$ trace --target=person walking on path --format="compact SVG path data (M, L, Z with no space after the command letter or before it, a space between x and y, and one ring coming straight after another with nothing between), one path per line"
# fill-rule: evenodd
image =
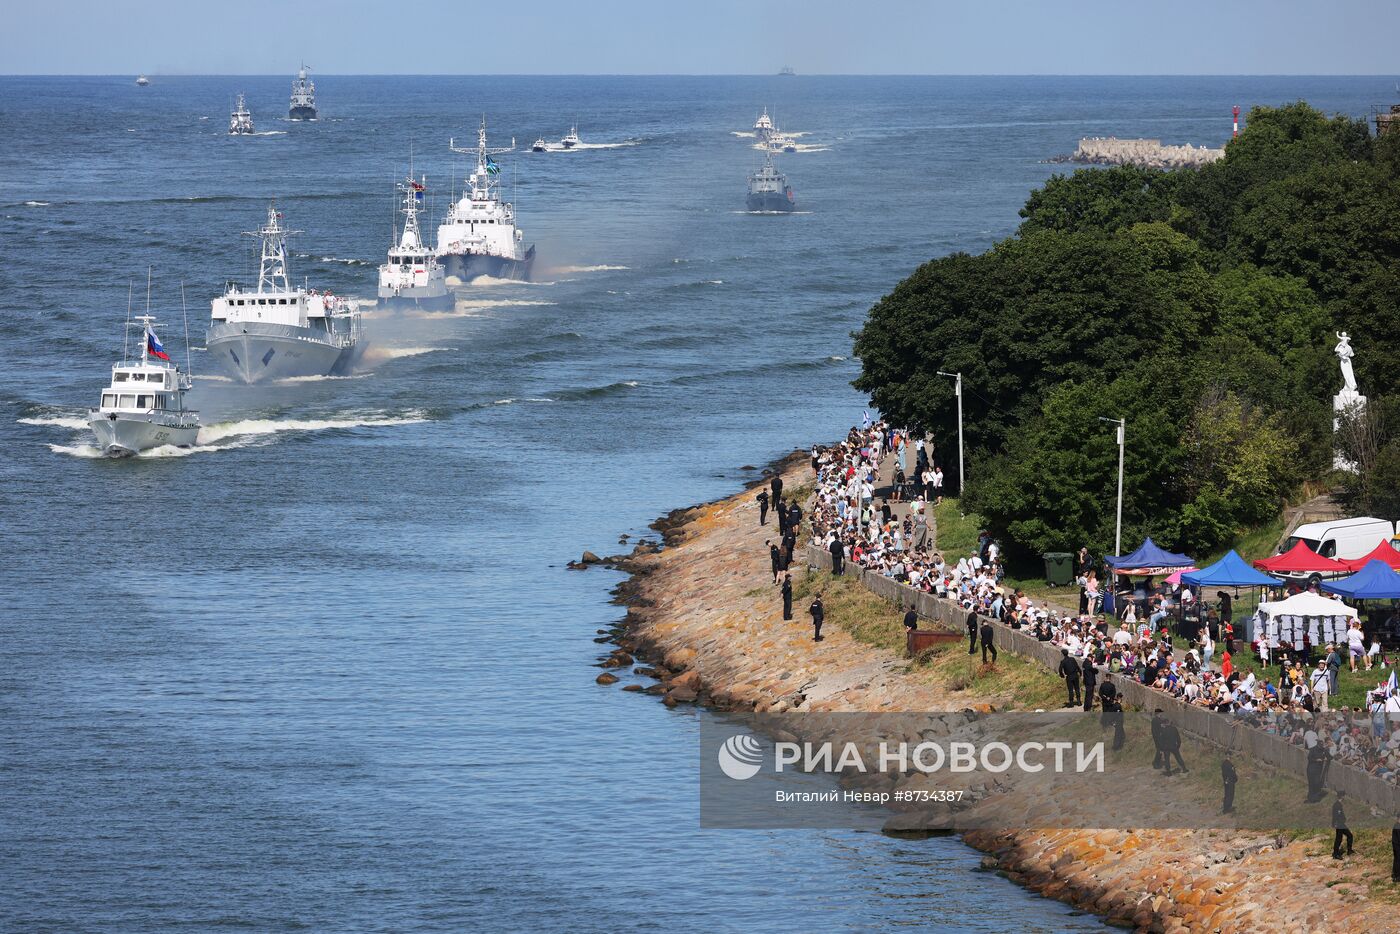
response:
M1081 662L1083 688L1083 711L1088 712L1093 709L1095 698L1095 690L1098 673L1091 657L1087 656Z
M818 595L809 607L809 612L812 618L814 629L814 641L819 642L824 640L821 631L824 620L824 608L820 594Z
M793 617L792 606L793 608L793 591L791 578L791 574L784 574L781 590L783 613L783 619L786 621L791 621Z
M1221 770L1223 790L1223 797L1222 814L1232 813L1234 809L1235 788L1239 777L1228 754L1221 760Z
M844 574L845 552L843 543L839 537L835 537L830 545L829 550L832 561L832 572L833 576L840 576Z
M777 545L773 544L770 540L766 540L764 544L767 544L770 550L770 558L774 584L778 584L780 580L780 576L783 570L782 556Z
M991 664L995 665L997 657L997 649L994 643L994 628L990 619L986 619L981 625L980 634L983 666L988 664L987 654L990 650L991 656Z
M1338 789L1331 811L1332 825L1334 829L1334 840L1332 858L1338 860L1343 860L1342 842L1344 838L1346 845L1345 855L1352 855L1353 851L1354 839L1353 833L1349 829L1343 802L1344 792Z
M1067 692L1067 702L1063 705L1067 708L1079 706L1081 702L1080 691L1081 669L1080 664L1070 657L1068 649L1062 649L1062 658L1058 670L1059 675L1065 680Z
M972 655L975 653L978 630L978 623L976 611L970 609L967 613L965 624L969 639L969 645L968 654Z
M769 510L769 493L765 490L761 490L756 499L759 505L760 515L760 526L766 525L766 517Z

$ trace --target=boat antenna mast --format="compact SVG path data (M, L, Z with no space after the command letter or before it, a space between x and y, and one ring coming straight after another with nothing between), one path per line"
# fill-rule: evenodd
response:
M182 279L181 287L182 315L184 323L185 346L187 362L185 374L185 380L192 382L192 368L187 309L186 301L185 284Z
M474 149L455 146L455 139L449 138L449 148L453 152L470 156L474 151L477 156L477 166L471 177L474 196L483 196L494 183L494 178L499 172L499 168L490 157L496 155L514 152L517 143L513 137L509 147L490 149L487 145L486 119L483 113L478 134L478 146Z
M131 317L134 283L129 278L128 287L128 304L126 320L126 326L124 329L122 363L127 364L129 357L129 334L131 322Z
M258 291L291 291L286 254L286 238L302 231L288 230L281 226L282 214L275 209L275 202L269 202L267 223L256 231L246 231L245 235L259 238L261 242L261 252Z

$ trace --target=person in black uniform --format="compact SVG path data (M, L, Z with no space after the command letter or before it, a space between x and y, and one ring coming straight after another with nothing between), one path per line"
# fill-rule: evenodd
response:
M1181 737L1177 726L1169 719L1164 716L1162 721L1161 736L1164 770L1164 774L1168 776L1172 775L1171 759L1175 758L1181 774L1187 773L1188 771L1181 756Z
M772 506L776 509L781 507L782 501L783 479L778 475L771 477L770 484Z
M814 629L814 641L823 641L821 630L824 620L824 608L820 595L818 595L808 609L812 618Z
M1164 761L1163 739L1162 734L1164 719L1161 708L1155 709L1150 721L1150 727L1154 748L1153 769L1161 769Z
M1222 814L1232 813L1234 809L1235 788L1239 777L1228 754L1221 760L1221 768L1223 791L1223 799Z
M773 544L770 539L765 541L770 550L770 558L774 583L779 583L781 573L783 569L782 560L782 556L777 545Z
M1392 855L1392 882L1400 883L1400 816L1397 816L1397 820L1393 826L1391 835Z
M792 606L793 592L791 578L790 574L784 574L781 591L783 610L783 620L788 621L793 619L792 610Z
M1113 725L1114 729L1114 739L1112 748L1116 751L1122 749L1125 743L1124 718L1117 688L1113 681L1110 673L1105 673L1104 682L1099 688L1100 705L1102 709L1101 720L1101 726Z
M760 526L766 525L766 518L769 508L769 495L766 490L762 490L756 497L760 510Z
M912 603L906 613L903 620L903 624L906 632L912 632L918 630L918 615Z
M789 505L788 514L787 528L795 534L800 530L803 512L800 506L795 502Z
M783 535L783 564L784 570L788 569L792 563L794 550L796 539L796 534L790 526Z
M780 535L785 535L788 530L788 515L780 500L774 502L773 505L780 533Z
M1343 859L1342 843L1345 837L1346 847L1345 855L1352 855L1353 851L1354 837L1348 826L1343 802L1344 792L1338 789L1331 811L1334 840L1332 858L1338 860Z
M1066 681L1067 695L1067 701L1064 707L1072 707L1079 706L1081 702L1080 693L1081 668L1078 662L1070 658L1068 649L1062 649L1062 659L1059 666L1058 673Z
M1316 803L1324 797L1323 786L1330 757L1325 747L1321 741L1317 741L1307 752L1307 763L1306 772L1308 784L1308 793L1305 803Z
M995 664L997 657L997 651L994 641L994 632L993 625L990 619L985 619L982 624L980 630L980 635L982 651L982 660L984 665L988 664L987 653L991 652L991 663Z
M975 610L968 609L965 624L969 639L969 645L968 654L971 655L975 654L978 629L978 622Z
M1086 655L1081 662L1081 668L1083 688L1083 709L1086 713L1092 710L1095 702L1095 692L1098 673L1091 656Z
M832 574L838 576L844 574L844 564L845 558L844 545L840 538L836 537L829 546L832 562Z

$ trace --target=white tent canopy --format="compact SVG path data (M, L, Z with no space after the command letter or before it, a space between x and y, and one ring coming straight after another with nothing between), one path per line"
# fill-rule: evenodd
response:
M1269 649L1291 646L1294 650L1303 650L1305 638L1315 648L1329 642L1337 643L1343 641L1352 620L1358 617L1358 612L1340 601L1309 592L1304 592L1280 601L1260 603L1247 638L1259 641L1260 645Z
M1306 591L1281 601L1265 602L1259 604L1258 608L1261 613L1270 617L1292 616L1309 618L1342 616L1350 618L1359 617L1356 610L1340 601Z

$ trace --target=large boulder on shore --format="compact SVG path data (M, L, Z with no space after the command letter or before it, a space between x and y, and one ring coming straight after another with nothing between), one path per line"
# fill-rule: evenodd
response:
M610 685L615 683L620 679L616 676L607 672L602 672L596 679L596 683L603 685Z

